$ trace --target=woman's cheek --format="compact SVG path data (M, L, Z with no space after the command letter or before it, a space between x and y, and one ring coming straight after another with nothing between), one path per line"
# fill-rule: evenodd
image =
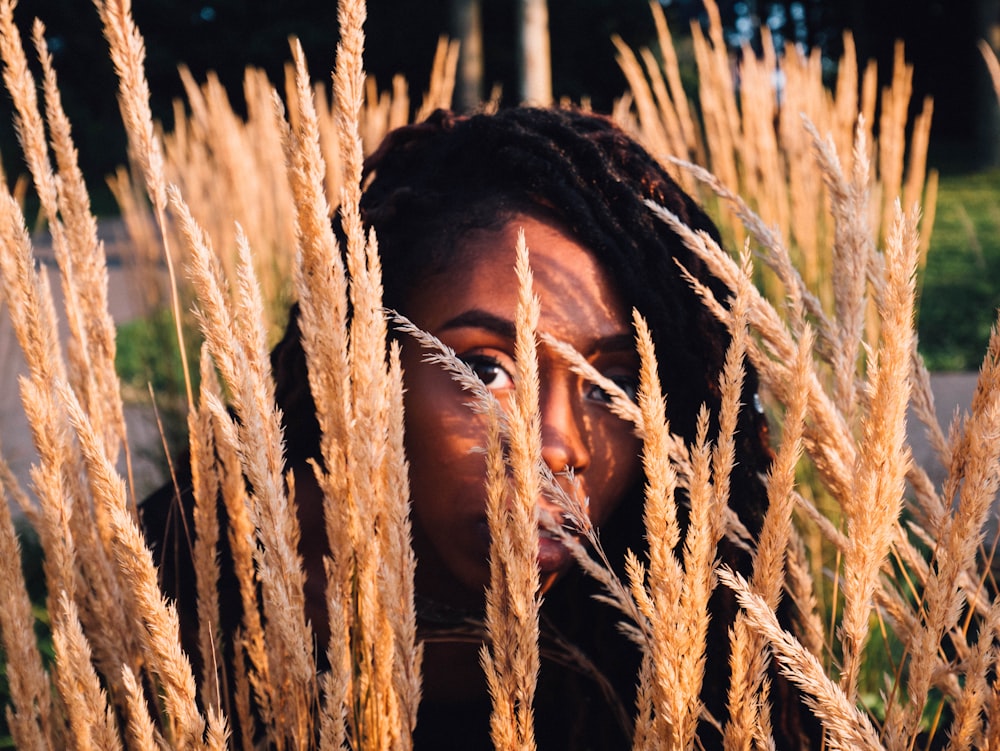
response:
M411 489L415 506L419 506L427 496L449 497L466 495L471 475L477 478L484 476L484 458L477 448L484 445L485 431L481 418L473 413L464 402L468 400L446 374L423 374L431 377L416 380L415 387L408 394L405 419L407 457L410 463Z
M641 441L635 437L630 424L612 416L611 420L603 419L598 422L602 429L595 431L592 453L594 461L585 476L585 488L590 499L590 515L592 523L598 527L608 519L622 501L624 497L637 483L641 475Z

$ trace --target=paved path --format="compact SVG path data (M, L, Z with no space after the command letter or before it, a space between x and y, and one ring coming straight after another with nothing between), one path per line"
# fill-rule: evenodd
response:
M29 468L37 459L20 398L18 378L28 371L19 345L14 334L7 306L0 293L0 449L24 487L28 488ZM133 275L120 261L122 245L127 238L121 222L101 222L100 232L105 244L108 258L109 296L109 307L114 320L119 323L130 320L142 312ZM35 254L40 264L44 264L49 272L63 341L66 335L61 289L59 283L58 270L47 237L42 237L35 243ZM128 406L126 415L130 436L150 445L156 446L155 421L147 408ZM140 462L138 484L141 488L143 479L147 490L156 479L151 476L152 463Z
M935 408L938 420L946 436L957 410L968 411L979 373L936 373L931 375L931 385L935 400ZM907 419L911 445L915 462L926 469L932 481L939 486L945 476L945 470L930 447L925 435L924 426L916 420L911 413Z

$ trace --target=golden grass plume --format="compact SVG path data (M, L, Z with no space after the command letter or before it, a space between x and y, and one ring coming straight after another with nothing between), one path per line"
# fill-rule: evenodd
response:
M785 51L786 98L775 133L739 114L773 103L769 75L779 59L766 40L763 60L743 54L744 87L736 94L717 26L695 31L704 122L697 124L681 91L669 34L657 15L666 70L654 75L654 57L620 48L624 63L650 75L646 100L635 72L630 73L639 131L651 148L702 164L669 163L684 184L732 206L742 235L782 279L783 297L773 304L752 284L753 267L653 206L734 294L727 302L697 290L733 335L721 381L720 435L710 442L704 412L698 439L689 447L669 432L650 336L640 318L635 323L643 372L638 405L591 371L583 358L536 334L526 252L522 247L517 394L510 409L492 408L492 511L495 545L484 663L495 700L492 733L498 748L533 747L531 692L537 665L536 498L560 487L540 464L533 348L550 347L613 396L613 406L643 437L649 555L630 555L621 581L570 498L563 501L595 549L572 548L643 651L636 719L636 748L695 748L704 725L720 726L733 748L771 743L770 661L799 688L832 748L905 748L946 736L954 748L987 747L1000 733L995 641L1000 608L983 539L1000 480L1000 332L992 336L973 403L950 432L932 422L933 402L913 339L914 278L929 219L912 208L924 190L923 139L930 115L916 124L906 170L903 130L910 74L901 57L882 100L879 144L874 145L874 79L845 54L835 93L815 86L815 61ZM11 729L20 747L251 748L257 735L276 748L409 748L420 699L421 650L416 634L398 350L387 345L376 237L364 232L358 207L366 119L399 122L378 108L362 70L364 3L344 0L333 105L309 81L297 46L282 106L272 87L251 74L254 106L246 123L223 117L228 104L215 83L187 84L191 116L161 140L149 116L142 47L126 2L98 4L121 78L123 114L169 259L185 255L207 345L197 409L190 391L192 444L201 503L195 529L203 622L201 694L188 656L181 650L176 612L162 597L117 457L126 444L106 306L105 266L39 26L34 39L44 59L46 119L42 119L12 21L13 4L0 2L5 81L18 107L20 135L57 244L72 341L63 355L47 274L37 270L23 216L9 190L0 195L0 281L29 370L20 387L40 458L32 473L57 652L48 674L29 636L30 617L16 565L0 584L0 627L11 685ZM271 247L300 250L289 275L302 309L302 328L323 439L323 464L312 469L325 498L327 644L317 647L305 611L294 480L287 474L268 358L270 289L259 281ZM745 361L755 365L782 429L768 483L770 508L759 538L750 540L727 509L735 427ZM719 585L733 589L743 608L732 630L729 718L709 717L700 702L710 594ZM225 509L244 615L231 673L205 656L224 654L213 595L216 495ZM939 486L910 457L905 409L915 403L948 467ZM749 579L718 566L715 553L723 535L751 548L755 567ZM865 676L875 622L899 645L888 675ZM212 174L231 183L216 226L194 211ZM818 505L796 486L796 466L811 466L834 506ZM19 559L12 523L0 514L0 556L6 566ZM482 397L487 393L453 355L437 347L436 357ZM784 631L774 613L786 597L799 607L798 632ZM262 192L275 189L275 215L251 222ZM500 446L507 442L515 481L510 504ZM339 204L347 247L338 247L329 220ZM806 557L818 557L837 586L809 574ZM208 173L185 172L179 165L209 152ZM268 145L260 162L247 157L249 133ZM793 230L785 221L802 210L817 218ZM316 678L317 648L325 648L330 671ZM879 309L879 327L862 326L863 310ZM815 612L818 597L834 616L823 626ZM832 278L828 296L813 285L820 272ZM877 704L869 699L872 680L885 693ZM739 199L749 191L775 205ZM427 97L446 97L447 80Z

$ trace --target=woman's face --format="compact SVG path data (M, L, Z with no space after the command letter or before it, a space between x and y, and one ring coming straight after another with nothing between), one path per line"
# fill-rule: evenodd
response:
M438 337L472 367L503 404L513 392L514 318L519 286L513 269L518 228L524 228L541 313L538 330L571 344L601 372L628 389L635 389L638 366L629 312L592 255L557 226L529 215L517 215L500 230L476 230L460 241L451 268L422 282L409 298L405 313L419 326ZM438 365L423 363L420 346L407 341L403 351L407 446L413 505L414 542L418 559L418 588L423 594L447 601L478 602L489 579L489 533L486 515L484 422L467 407L470 397ZM566 362L540 342L539 359L543 459L556 474L572 469L576 481L572 491L581 502L589 498L589 516L597 527L606 521L640 476L639 443L630 425L608 411L606 393L573 373ZM544 588L572 564L568 551L552 538L540 537L539 565ZM559 516L553 502L540 497L539 506Z

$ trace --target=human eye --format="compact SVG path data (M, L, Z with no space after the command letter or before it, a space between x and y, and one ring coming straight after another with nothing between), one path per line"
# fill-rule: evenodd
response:
M634 402L637 400L638 386L638 377L630 374L606 374L607 378L622 390L629 399ZM610 393L601 387L595 384L589 384L585 395L588 400L606 404L611 403L612 397Z
M499 357L482 353L461 354L460 357L490 390L497 391L503 391L513 388L513 378Z

